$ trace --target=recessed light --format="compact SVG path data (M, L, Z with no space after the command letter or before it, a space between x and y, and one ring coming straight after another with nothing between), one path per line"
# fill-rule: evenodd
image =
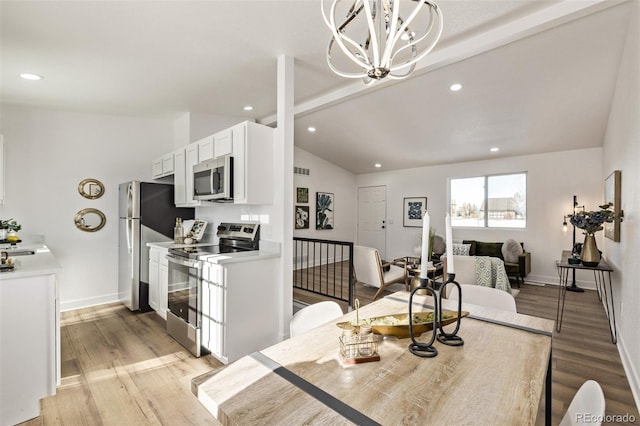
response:
M309 126L307 130L312 133L316 131L316 128L312 126Z
M31 73L22 73L21 72L20 77L27 80L37 81L38 80L42 80L44 77L40 75Z
M246 111L252 111L253 109L254 108L250 105L247 105L243 107L243 110Z
M380 163L376 163L375 162L374 167L379 168L383 167L382 166Z
M497 147L494 147L490 148L490 151L493 152L498 152L499 150L499 148Z
M449 89L452 91L457 91L461 90L462 86L460 83L455 83L451 85Z

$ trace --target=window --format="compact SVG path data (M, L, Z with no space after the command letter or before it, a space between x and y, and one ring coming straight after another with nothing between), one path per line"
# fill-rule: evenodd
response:
M526 228L526 173L485 176L455 179L450 179L450 210L452 226L463 227L520 228Z

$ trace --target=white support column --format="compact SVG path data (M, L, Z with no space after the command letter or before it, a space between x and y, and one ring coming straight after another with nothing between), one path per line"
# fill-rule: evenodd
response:
M293 279L292 275L293 267L293 179L294 135L294 58L286 55L279 55L277 63L277 125L275 133L274 149L275 189L279 196L275 197L274 202L281 203L283 215L281 224L282 228L281 273L281 297L282 305L281 309L280 334L282 339L288 337L293 304Z

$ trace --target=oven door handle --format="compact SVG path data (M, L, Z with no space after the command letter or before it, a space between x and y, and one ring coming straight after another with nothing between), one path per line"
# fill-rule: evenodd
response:
M201 269L202 269L202 262L197 260L191 260L185 259L170 255L166 255L166 258L169 262L190 268Z

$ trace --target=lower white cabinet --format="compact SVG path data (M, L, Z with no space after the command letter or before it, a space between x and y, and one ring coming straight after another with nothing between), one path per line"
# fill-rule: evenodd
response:
M166 256L169 249L151 246L149 250L149 304L165 321L168 307L168 263Z
M15 278L2 277L0 284L0 425L12 425L40 416L40 399L50 395L55 395L60 362L59 341L59 313L55 273Z
M206 263L203 269L202 302L202 345L210 351L212 355L224 363L232 362L244 356L272 345L278 342L279 321L281 306L278 293L277 276L278 258L258 258L241 262L219 263Z

